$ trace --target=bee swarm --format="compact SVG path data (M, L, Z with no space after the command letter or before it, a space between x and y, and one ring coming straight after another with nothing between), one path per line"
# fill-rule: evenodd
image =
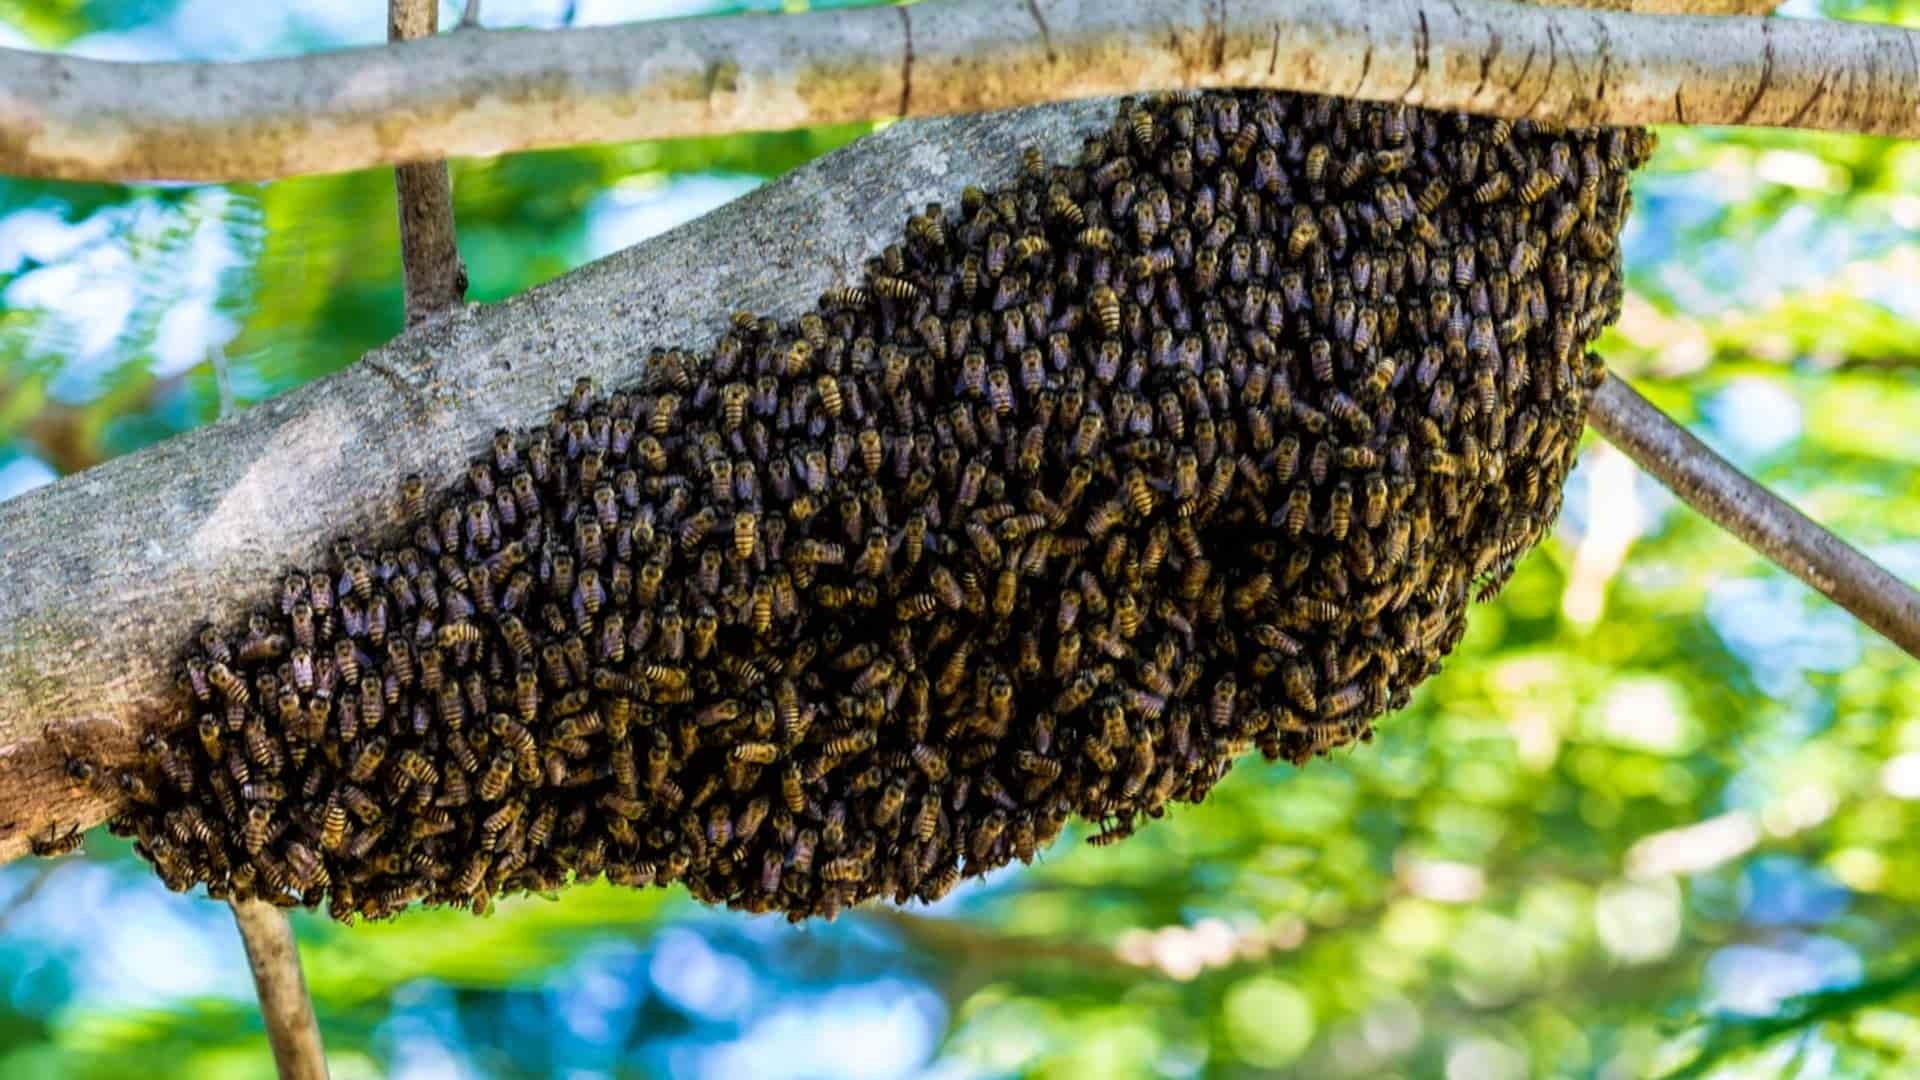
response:
M1078 815L1110 843L1175 801L1198 801L1248 748L1297 763L1371 734L1371 721L1402 705L1462 636L1469 594L1491 595L1552 522L1600 363L1585 348L1620 309L1619 232L1652 138L1638 129L1569 130L1293 94L1242 92L1128 101L1071 168L1027 156L1018 182L915 215L858 286L833 290L792 326L741 314L708 354L655 350L633 387L602 397L583 381L541 427L497 435L458 488L432 500L417 476L402 484L404 526L377 546L343 538L329 570L287 575L276 603L234 636L206 627L183 664L180 724L145 738L146 767L120 772L73 761L70 772L130 799L117 823L172 886L382 918L416 901L486 907L493 895L601 877L630 886L682 882L700 900L800 919L879 897L935 899L964 877L1034 856Z

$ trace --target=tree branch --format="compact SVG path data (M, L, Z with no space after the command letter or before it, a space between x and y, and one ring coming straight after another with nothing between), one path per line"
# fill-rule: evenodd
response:
M403 268L406 324L411 326L459 305L465 294L469 279L457 250L449 171L445 160L396 165L395 174ZM430 37L437 31L438 0L389 0L388 40L398 42Z
M1320 92L1562 122L1767 125L1920 136L1920 31L1850 23L1583 11L1468 0L1033 0L1034 19L1011 18L1005 0L929 0L911 7L672 20L591 29L500 32L473 30L390 46L235 64L127 64L0 49L0 172L72 179L244 180L568 145L978 111L1155 89L1249 86ZM1749 10L1748 0L1655 0L1661 8Z
M297 948L287 914L263 901L232 901L231 905L256 987L263 1020L281 1080L327 1080L327 1069L318 1025L304 981Z
M1920 659L1920 593L1734 467L1660 411L1617 376L1610 375L1590 403L1589 424L1694 509L1824 595L1910 654Z
M332 537L392 529L399 516L398 481L417 471L435 488L453 483L498 427L520 428L545 412L581 376L623 387L652 346L712 342L736 309L797 318L827 287L859 283L863 259L897 237L903 221L932 200L953 201L962 182L1004 183L1017 173L1020 147L1031 143L1062 161L1078 151L1083 132L1104 124L1113 104L1092 102L994 115L900 124L807 166L692 223L499 304L455 311L408 331L348 369L253 406L229 418L1 503L0 506L0 861L18 856L52 824L92 826L109 816L110 803L64 776L64 757L79 752L111 763L133 759L138 734L178 702L174 666L198 624L209 617L231 625L268 598L289 566L324 566Z

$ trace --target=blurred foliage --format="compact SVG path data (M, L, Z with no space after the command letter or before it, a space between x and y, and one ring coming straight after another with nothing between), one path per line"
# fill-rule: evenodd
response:
M1169 1076L1920 1076L1920 669L1593 444L1570 486L1560 535L1528 560L1499 601L1480 608L1454 662L1367 746L1300 769L1245 762L1211 796L1108 850L1068 842L930 909L870 911L809 928L701 910L680 893L587 888L504 903L490 919L424 911L372 928L296 919L335 1075ZM1627 241L1635 295L1603 349L1611 362L1731 458L1913 580L1920 562L1920 146L1866 138L1695 129L1664 132ZM401 299L391 176L372 172L223 188L0 183L0 497L213 420L224 380L240 408L336 370L399 330ZM0 868L0 1076L255 1077L272 1071L231 924L217 904L166 895L119 842L98 834L86 859ZM457 214L476 301L517 293L845 143L867 129L842 129L610 146L455 164ZM0 1L0 23L43 48L116 40L205 53L201 6L150 0ZM285 36L247 49L327 47L331 8L265 6ZM1920 25L1917 0L1828 0L1828 14ZM568 4L488 0L489 24L554 25ZM580 2L584 22L698 9Z

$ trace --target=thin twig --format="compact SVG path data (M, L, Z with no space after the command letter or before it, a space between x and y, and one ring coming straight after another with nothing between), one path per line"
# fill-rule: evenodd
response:
M416 325L457 306L464 298L469 279L456 245L449 169L444 159L396 165L395 172L404 280L406 325ZM391 0L389 8L389 41L400 42L433 36L437 28L438 0ZM469 7L468 14L476 15L476 5Z
M1617 376L1611 374L1592 400L1588 420L1592 427L1676 494L1682 501L1830 599L1910 654L1920 659L1920 593L1747 476L1668 417Z
M925 0L920 4L771 16L719 16L578 29L470 31L395 45L235 64L133 64L0 49L0 172L70 179L246 180L538 148L969 112L1155 90L1244 86L1326 93L1575 124L1670 123L1761 125L1920 137L1920 31L1858 23L1587 11L1486 0L1068 0L1022 6L1001 0ZM1670 0L1691 10L1725 10L1724 0Z
M304 981L291 925L284 911L260 900L231 901L258 995L262 1016L281 1080L327 1080L327 1069L318 1025Z

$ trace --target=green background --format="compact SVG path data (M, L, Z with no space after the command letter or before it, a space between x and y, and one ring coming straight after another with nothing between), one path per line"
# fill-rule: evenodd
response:
M428 911L357 929L295 919L335 1076L1447 1076L1920 1076L1920 794L1920 666L1683 508L1608 448L1589 441L1555 537L1527 559L1504 595L1477 610L1455 658L1371 744L1304 768L1244 762L1203 806L1180 809L1120 846L1096 850L1069 836L1032 866L1000 873L932 908L875 910L805 927L700 909L681 892L585 888L504 903L490 919ZM1610 364L1739 465L1912 581L1920 563L1920 144L1786 133L1670 130L1637 184L1626 316L1602 347ZM401 294L391 172L373 171L260 185L127 187L0 180L0 499L215 419L227 390L239 409L346 365L401 329ZM272 1072L231 921L222 906L165 892L121 843L96 831L84 857L0 867L0 1077L252 1077ZM853 127L530 154L453 166L460 243L477 301L495 301L681 221L864 133ZM0 44L127 58L233 59L372 42L384 31L381 1L0 0ZM1917 0L1794 2L1789 14L1920 23ZM704 5L580 1L580 24L717 10ZM556 26L567 2L487 0L489 25Z

